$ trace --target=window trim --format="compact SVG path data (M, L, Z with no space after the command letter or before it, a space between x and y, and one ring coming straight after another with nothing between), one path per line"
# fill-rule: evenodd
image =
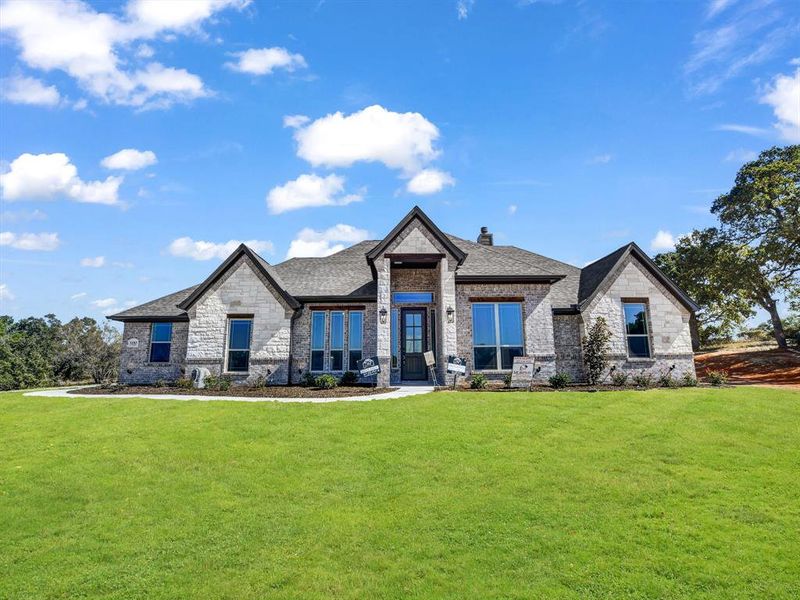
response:
M630 298L628 299L621 299L622 323L622 330L627 360L630 361L653 361L653 348L651 334L651 320L648 299L640 299ZM625 311L626 305L640 305L644 307L645 321L645 334L629 334L627 328L627 319ZM632 356L628 342L630 337L645 338L647 341L647 356Z
M171 360L171 348L174 329L172 322L152 322L150 328L150 342L148 352L148 363L160 365L170 364ZM166 361L153 361L152 356L153 346L156 344L166 344L169 348ZM168 325L170 333L168 341L153 341L154 335L154 330L156 326L160 326L163 325Z
M347 370L358 370L358 365L351 364L351 353L356 351L361 353L361 360L363 360L363 342L365 311L361 310L348 311L347 322ZM353 347L353 343L352 318L354 314L360 315L360 322L361 320L360 331L361 335L359 337L357 349Z
M320 373L325 372L325 355L328 324L327 311L321 310L311 311L310 322L310 329L309 372L316 373ZM322 348L314 347L314 316L317 314L322 314L323 321ZM313 369L313 358L314 352L322 352L322 369Z
M234 375L246 375L250 373L252 347L252 343L254 319L253 316L233 315L228 315L227 322L227 330L226 343L224 373ZM230 348L231 338L231 326L234 321L246 321L250 323L249 327L248 344L247 349L235 348ZM230 371L230 351L247 352L247 370L243 370Z
M518 302L473 302L470 309L472 322L472 354L473 370L477 372L504 372L511 371L511 368L506 369L502 368L502 348L521 348L524 356L525 352L525 326L524 315L522 309L522 303ZM517 306L519 311L522 338L520 344L501 344L500 312L499 307L502 305L508 305ZM475 332L474 307L478 305L487 305L493 307L494 323L495 344L490 345L482 344L475 345ZM475 363L475 348L496 348L496 353L495 364L494 368L482 369L478 369Z

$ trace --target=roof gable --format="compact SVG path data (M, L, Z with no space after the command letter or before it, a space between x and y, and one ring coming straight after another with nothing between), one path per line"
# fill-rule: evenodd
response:
M275 289L288 305L292 308L297 308L301 305L294 297L289 294L279 276L273 267L244 244L241 244L217 269L184 300L177 305L180 309L187 310L236 263L240 257L245 256L249 258L255 267Z
M419 220L424 227L429 231L437 242L449 253L456 259L458 265L462 264L466 257L466 254L454 244L452 240L440 230L422 210L418 206L414 206L410 212L392 229L393 230L371 250L365 255L370 264L390 247L393 241L408 227L412 224L414 220ZM425 242L433 248L429 240L425 239ZM425 237L418 233L419 237Z
M633 242L631 242L608 255L583 268L581 272L578 299L578 305L581 310L589 305L604 285L613 275L617 268L629 256L633 257L665 287L672 293L679 302L692 312L696 312L699 308L697 304L654 263L646 253Z

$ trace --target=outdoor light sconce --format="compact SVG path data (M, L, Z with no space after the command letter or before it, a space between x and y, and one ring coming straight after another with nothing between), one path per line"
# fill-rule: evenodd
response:
M387 311L385 308L381 308L379 312L380 322L382 324L386 324L387 320Z
M448 323L454 323L454 316L455 312L452 306L448 306L447 311L446 309Z

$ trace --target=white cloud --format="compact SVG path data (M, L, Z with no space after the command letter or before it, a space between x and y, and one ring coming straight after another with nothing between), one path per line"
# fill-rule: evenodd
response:
M587 160L587 164L607 164L613 160L613 155L606 153L597 155L596 155Z
M756 159L758 155L755 151L740 148L731 151L725 156L725 161L730 162L742 163L749 162Z
M513 215L517 213L518 207L516 204L513 204L509 205L507 210L509 215Z
M86 292L79 292L81 293L77 293L70 296L70 299L74 301L84 298L88 295Z
M675 249L676 237L672 235L669 231L659 230L653 239L651 240L650 245L651 250L656 251L671 251Z
M0 246L9 246L18 250L35 251L52 251L58 248L60 244L60 240L57 233L22 233L2 232L0 235Z
M0 222L5 223L10 223L34 221L47 220L47 214L38 209L31 211L3 211L0 215Z
M274 252L274 244L270 241L252 240L244 241L232 240L222 243L217 243L205 241L196 241L189 237L183 237L174 240L168 247L168 252L172 255L178 257L189 258L200 261L204 260L219 259L225 259L242 243L243 243L257 253L267 252L271 253Z
M305 115L301 115L287 115L283 117L283 126L287 128L296 128L300 127L304 125L310 121L309 117Z
M309 228L305 228L298 232L297 236L290 244L286 257L287 259L295 257L318 257L327 256L342 250L348 245L365 240L368 236L368 231L350 225L338 224L325 230L320 231Z
M101 161L101 165L107 169L128 170L138 170L156 164L157 160L155 153L149 150L141 151L134 149L123 149L113 154L106 157Z
M783 138L792 143L800 143L800 68L798 68L793 75L785 75L781 74L775 77L771 85L767 87L759 102L772 106L777 121L775 127Z
M135 54L137 58L149 58L154 57L155 51L150 45L146 44L140 44L137 48Z
M32 155L28 153L24 153L11 162L9 172L0 174L0 187L3 193L3 198L8 201L21 200L50 199L59 196L65 196L79 202L106 204L117 204L119 187L123 181L122 177L109 176L106 180L85 182L78 177L77 168L70 161L69 157L62 153Z
M99 268L105 265L106 261L104 256L99 256L95 257L90 257L84 258L80 260L80 264L82 267Z
M720 131L725 131L745 134L758 137L767 135L769 131L763 128L739 124L723 124L715 127L715 130Z
M91 301L91 305L97 308L108 308L116 305L118 301L114 298L105 298L103 299L99 299Z
M61 97L55 86L47 86L40 80L35 78L22 76L16 76L0 80L0 92L4 100L11 103L20 104L46 106L55 106L59 104Z
M272 214L276 214L307 207L343 205L362 200L363 194L344 194L345 178L335 174L331 174L325 177L321 177L315 174L303 174L296 179L271 189L267 195L266 202L269 210Z
M12 301L15 297L6 284L2 283L4 284L0 284L0 300Z
M97 12L93 7L79 0L51 0L47 2L7 2L3 4L3 17L0 21L0 30L15 41L20 50L19 57L29 67L45 71L60 70L72 77L88 93L103 102L145 108L159 108L209 95L200 78L184 70L165 67L156 62L139 69L131 58L146 56L134 42L151 39L162 33L161 40L174 40L174 34L166 32L201 33L199 28L203 21L212 17L214 13L229 7L240 9L247 4L247 0L134 0L128 3L125 17L120 17L112 13Z
M467 18L471 9L472 9L476 0L458 0L456 3L457 16L459 20L463 20Z
M707 8L706 14L707 18L712 18L724 11L727 8L736 2L736 0L711 0Z
M229 62L225 65L234 71L256 75L269 75L276 69L283 69L289 72L308 67L302 54L290 53L287 49L280 47L270 47L272 48L251 49L233 54L238 58L237 62Z
M346 116L339 111L318 119L303 127L297 129L294 136L298 144L297 155L315 166L323 165L329 167L348 167L357 162L380 162L392 169L400 169L411 176L441 153L433 147L440 134L438 128L419 113L399 113L390 111L377 104Z
M449 173L433 168L420 171L410 179L407 185L407 189L410 193L418 195L427 195L439 192L446 186L451 186L455 184L455 180Z

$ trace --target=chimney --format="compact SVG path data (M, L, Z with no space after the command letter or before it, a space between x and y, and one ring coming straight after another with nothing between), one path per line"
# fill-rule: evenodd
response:
M488 232L488 227L484 226L480 229L480 233L477 239L477 243L489 246L493 246L493 234Z

